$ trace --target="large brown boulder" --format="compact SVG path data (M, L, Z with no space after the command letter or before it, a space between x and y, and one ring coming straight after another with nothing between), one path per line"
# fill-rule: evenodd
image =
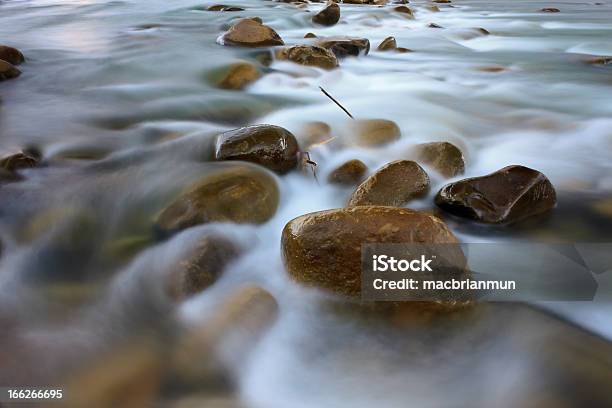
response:
M512 223L550 210L556 205L556 191L546 176L538 171L523 166L512 165L485 176L466 179L446 185L440 190L435 199L435 203L444 210L456 215L487 223Z
M369 40L365 38L361 38L342 36L335 37L328 37L317 40L315 45L331 50L338 58L343 58L347 56L358 56L361 54L368 54L370 48L370 44Z
M454 145L448 142L431 142L417 145L415 149L418 157L418 160L432 167L444 176L450 178L464 173L465 169L465 162L461 150Z
M359 185L349 200L347 206L351 207L355 206L372 205L395 206L399 207L405 205L411 200L426 194L429 188L429 178L425 171L416 163L412 161L403 160L399 160L387 164L380 169Z
M227 32L222 35L219 40L222 45L234 46L257 47L283 45L284 43L280 36L271 28L263 24L258 20L246 18L241 20L230 28Z
M3 45L0 45L0 60L3 60L13 65L19 65L25 61L24 55L20 51L15 48Z
M10 63L0 59L0 81L2 81L12 79L17 77L21 75L21 71L14 66Z
M318 287L353 298L358 298L361 292L362 244L378 243L385 244L393 243L414 244L458 244L457 239L441 220L429 214L408 209L379 206L364 206L350 208L322 211L300 216L287 223L282 233L282 254L284 263L289 274L297 281L305 285Z
M257 125L237 129L226 132L217 137L215 149L215 160L237 160L246 161L262 165L278 173L283 174L296 167L298 162L298 144L294 135L284 128L271 125Z
M339 21L341 13L340 8L337 4L332 2L328 4L325 8L316 14L312 17L312 21L317 24L328 26L335 25Z
M282 60L288 60L301 65L319 67L325 69L332 69L338 67L338 62L334 53L327 49L322 47L309 45L296 45L283 49L279 49L275 54L277 59Z
M227 222L260 224L267 221L275 214L279 200L279 191L276 181L272 175L264 169L245 164L226 168L208 175L201 180L195 183L171 203L157 216L155 224L157 230L164 235L183 229L200 224L212 222Z

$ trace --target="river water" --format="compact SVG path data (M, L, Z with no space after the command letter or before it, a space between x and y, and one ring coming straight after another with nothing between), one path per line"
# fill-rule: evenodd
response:
M280 233L287 220L309 212L343 206L352 190L337 188L297 172L278 178L282 202L273 220L261 226L214 225L192 228L163 243L151 243L128 254L112 252L116 243L134 239L148 243L151 217L168 198L214 166L203 161L210 137L224 130L257 123L280 125L297 134L305 123L324 120L339 135L348 132L351 119L318 90L322 85L357 118L393 119L403 134L397 143L374 149L321 144L309 150L321 180L340 163L358 157L372 169L407 155L411 146L421 142L450 141L465 151L467 176L482 175L511 164L523 164L545 173L558 191L559 205L548 218L510 228L484 228L450 218L449 224L464 242L516 240L539 242L608 242L612 236L612 73L610 65L586 65L588 58L612 55L612 2L460 0L431 12L422 1L411 2L416 18L408 19L386 7L342 5L342 22L329 28L313 27L310 13L293 5L262 0L223 2L247 8L237 13L208 12L204 1L0 0L0 43L17 47L27 56L19 79L0 83L0 148L36 146L49 165L23 171L26 180L1 186L0 210L3 250L0 266L0 319L18 327L19 336L6 335L5 353L12 353L10 344L22 342L32 359L24 362L23 385L32 377L46 380L64 364L73 364L79 354L94 353L116 339L129 336L135 325L154 326L160 314L186 326L215 310L212 305L241 283L254 282L268 289L280 304L279 321L235 372L240 397L247 405L260 407L368 407L384 400L388 406L485 406L514 392L508 385L529 371L529 356L512 357L512 346L483 340L491 328L485 325L449 345L449 350L410 366L411 355L399 359L395 336L326 311L319 293L296 286L285 274L279 252ZM339 69L328 71L275 61L263 77L243 91L219 90L208 79L211 72L238 59L255 60L254 50L220 46L215 40L237 16L259 16L289 44L301 43L305 34L366 36L373 46L369 56L342 59ZM181 259L183 249L212 229L220 229L248 247L248 252L230 267L216 285L173 310L155 295L161 268ZM542 304L588 331L612 339L609 303ZM377 45L390 34L413 53L376 52ZM433 194L448 181L431 172L432 193L410 207L431 209ZM490 391L489 400L471 395L476 383ZM83 152L90 160L63 160L70 151ZM442 376L432 368L454 359ZM453 391L431 398L438 386ZM558 7L561 13L541 13L543 7ZM484 347L477 355L468 343ZM469 380L456 380L471 369Z

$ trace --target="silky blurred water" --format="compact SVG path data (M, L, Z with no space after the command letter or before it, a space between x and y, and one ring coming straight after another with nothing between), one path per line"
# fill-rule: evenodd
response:
M0 1L0 43L20 48L28 60L19 79L0 83L0 149L36 146L50 165L24 171L25 181L1 186L0 219L3 251L0 263L0 319L19 320L26 338L51 353L37 355L42 378L64 364L77 364L78 352L92 353L131 330L144 315L174 313L160 296L159 271L182 258L185 250L212 229L225 232L248 248L215 286L182 305L176 315L186 325L211 312L210 305L242 283L258 283L270 291L280 303L280 320L239 373L242 397L254 406L271 407L303 406L368 407L385 398L385 406L447 406L453 401L429 399L436 385L452 383L471 362L459 361L434 380L420 372L402 371L392 339L321 311L320 294L297 286L287 278L280 259L280 235L285 222L304 213L343 206L352 191L325 184L327 173L347 159L359 158L373 170L392 160L411 157L410 148L421 142L450 141L465 151L466 177L482 175L511 164L523 164L546 173L558 191L559 205L550 216L509 228L485 228L451 218L447 221L464 242L515 240L579 242L610 242L612 227L612 67L584 63L594 56L612 55L612 2L459 0L432 13L422 1L411 2L416 18L408 19L383 7L342 5L342 22L330 28L313 27L309 17L323 5L309 5L310 13L289 4L260 0L222 2L247 8L241 13L219 13L204 11L211 2L187 0L107 1L67 0ZM150 219L179 190L219 165L205 162L212 136L224 130L250 124L267 123L282 126L297 134L306 122L328 122L335 136L347 133L351 119L318 90L322 85L357 118L384 118L397 122L403 137L389 146L367 149L332 143L309 148L320 182L298 172L278 178L282 203L272 221L260 226L213 225L197 227L123 257L112 253L113 244L124 239L150 239ZM369 56L343 59L339 69L327 71L274 61L262 78L243 91L218 90L209 80L211 72L237 59L255 60L255 50L219 46L215 40L235 17L259 16L289 44L303 43L303 34L364 36L373 45ZM492 392L476 405L489 406L512 391L505 386L530 371L528 361L508 355L509 346L485 346L473 376ZM544 305L586 328L612 339L611 305L593 302ZM68 282L83 290L87 303L74 308L66 298L44 288ZM447 181L431 170L431 195L409 205L413 208L432 209L432 197ZM100 160L52 160L68 149L95 151ZM376 52L377 45L390 34L413 53ZM467 380L453 382L458 394L474 385ZM559 7L560 13L539 13L542 7ZM486 373L503 371L503 378L491 379ZM401 394L409 382L411 397ZM430 22L444 28L428 28Z

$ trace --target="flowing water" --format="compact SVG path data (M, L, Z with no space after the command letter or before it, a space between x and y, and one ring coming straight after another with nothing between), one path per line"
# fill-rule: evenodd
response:
M385 401L385 406L487 406L514 393L513 381L535 372L528 356L515 357L513 345L485 340L498 326L479 324L425 359L401 353L401 336L328 311L318 292L301 288L289 280L280 261L280 232L288 220L309 212L343 206L352 191L325 184L327 173L347 159L359 158L373 170L394 159L409 157L411 147L421 142L450 141L464 150L467 176L479 176L511 164L521 164L543 171L557 189L560 203L551 215L510 228L484 228L454 219L446 220L464 242L515 240L545 242L610 242L612 228L612 66L585 64L590 57L612 55L612 2L460 0L431 12L422 1L411 2L416 18L408 19L386 7L342 5L342 22L330 28L313 27L310 18L323 4L311 4L307 9L265 0L225 1L246 8L242 13L205 12L206 2L189 0L14 0L0 2L0 43L17 47L28 57L21 78L0 83L0 146L5 149L33 146L41 151L47 165L23 171L24 181L1 186L0 322L7 322L3 351L21 371L16 382L44 381L142 327L156 327L153 336L170 329L157 327L162 320L186 326L213 312L215 302L240 285L253 282L267 288L280 303L279 321L235 372L240 396L248 405L266 407L367 407ZM160 243L152 242L151 219L179 190L219 165L206 162L211 138L224 130L259 122L282 126L299 135L302 125L316 120L330 124L334 135L346 135L351 119L318 90L322 85L358 119L381 118L396 121L403 137L391 145L369 149L327 143L309 148L320 182L298 171L278 178L282 202L273 220L261 226L212 225L193 228ZM370 55L340 60L341 68L329 71L277 61L264 68L266 75L243 91L223 91L210 82L210 73L238 59L257 61L255 50L220 46L215 40L234 18L258 15L289 44L302 43L304 34L365 36L372 44ZM187 248L211 230L221 230L249 249L212 288L174 309L160 293L162 271L182 258ZM612 338L609 303L544 305L591 331ZM376 52L377 45L390 34L413 53ZM410 207L432 209L432 196L446 181L431 171L432 193ZM75 152L88 159L66 160L67 152ZM560 13L539 13L542 7L559 7ZM434 397L437 387L447 387L448 393ZM472 395L477 390L490 390L487 397ZM412 333L421 348L429 342Z

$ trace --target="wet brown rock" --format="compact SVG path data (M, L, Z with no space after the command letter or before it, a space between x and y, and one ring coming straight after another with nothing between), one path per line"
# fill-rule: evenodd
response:
M156 218L156 228L161 234L166 234L200 224L214 222L252 223L257 224L265 222L273 216L278 206L279 196L278 186L273 176L264 169L249 165L241 165L226 168L208 175L190 187L163 210Z
M556 205L556 193L552 185L545 175L535 170L522 166L515 165L507 167L485 176L466 179L446 185L437 195L435 201L440 208L453 214L487 223L512 223L550 210Z
M325 122L314 121L312 122L308 122L303 125L296 134L300 145L307 150L314 145L329 143L333 138L331 132L331 127Z
M370 147L384 145L400 139L401 135L401 131L396 123L392 121L384 119L362 119L352 121L348 124L350 133L349 142L359 146Z
M294 135L282 127L270 125L257 125L237 129L226 132L217 137L215 149L215 160L238 160L252 162L263 166L278 173L283 174L296 167L298 160L298 144Z
M339 37L328 37L321 39L316 42L316 45L330 50L335 54L337 58L343 58L349 56L359 56L361 53L368 54L370 47L369 39L337 36Z
M409 7L405 6L398 6L393 8L393 10L398 13L400 13L405 16L408 17L413 18L414 15L412 10Z
M397 43L395 38L393 37L387 37L381 42L377 48L379 51L383 51L394 50L397 48Z
M458 243L457 239L441 220L429 214L408 209L379 206L364 206L350 208L329 210L303 215L287 223L283 231L281 244L284 264L292 278L305 285L319 287L352 298L358 298L361 290L361 245L368 243Z
M219 278L226 266L240 254L241 250L228 238L218 234L213 234L203 237L193 249L186 255L186 259L180 262L176 269L172 271L169 277L168 290L170 297L176 300L180 300L198 293L212 285Z
M255 81L260 77L260 73L258 69L254 64L247 62L238 62L229 66L226 72L218 83L219 87L231 90L238 90L242 89L251 83Z
M432 28L443 28L443 27L435 23L429 23L427 26L427 27Z
M0 168L1 168L10 172L26 168L32 168L37 166L39 161L36 157L23 151L18 152L5 154L0 157Z
M213 5L207 8L208 11L218 11L229 12L244 11L245 9L241 7L230 6L224 5Z
M552 13L557 13L561 11L557 8L543 8L539 11L543 12Z
M612 64L612 57L608 56L599 56L601 57L596 57L585 60L585 63L592 65L608 65Z
M350 185L354 185L360 183L363 179L368 169L366 165L360 160L353 159L346 162L331 172L328 177L328 182L333 184Z
M278 50L277 50L276 55L277 59L291 61L301 65L310 66L314 66L325 69L332 69L338 67L338 62L334 53L327 49L322 47L309 45L298 45Z
M429 190L429 178L425 171L416 163L412 161L403 160L399 160L387 164L381 168L362 183L357 188L350 198L347 206L350 207L368 205L378 205L399 207L404 205L413 199L424 195Z
M17 77L21 75L21 71L8 62L5 61L0 59L0 81L2 81L12 79Z
M440 10L438 6L434 5L430 5L426 7L429 11L435 12L439 12Z
M434 142L417 145L415 150L417 151L418 160L432 167L446 177L453 177L464 173L465 169L465 164L463 155L460 149L448 142Z
M341 12L338 4L331 2L322 10L316 14L312 17L312 21L317 24L328 26L334 25L339 22Z
M314 33L310 32L304 35L304 38L317 38L317 37Z
M451 3L451 0L431 0L435 3L442 4L447 4Z
M221 45L253 47L257 47L283 45L284 43L280 36L271 28L254 19L245 18L241 20L230 28L220 39Z
M3 45L0 45L0 60L3 60L13 65L19 65L25 61L24 55L20 51L15 48Z

